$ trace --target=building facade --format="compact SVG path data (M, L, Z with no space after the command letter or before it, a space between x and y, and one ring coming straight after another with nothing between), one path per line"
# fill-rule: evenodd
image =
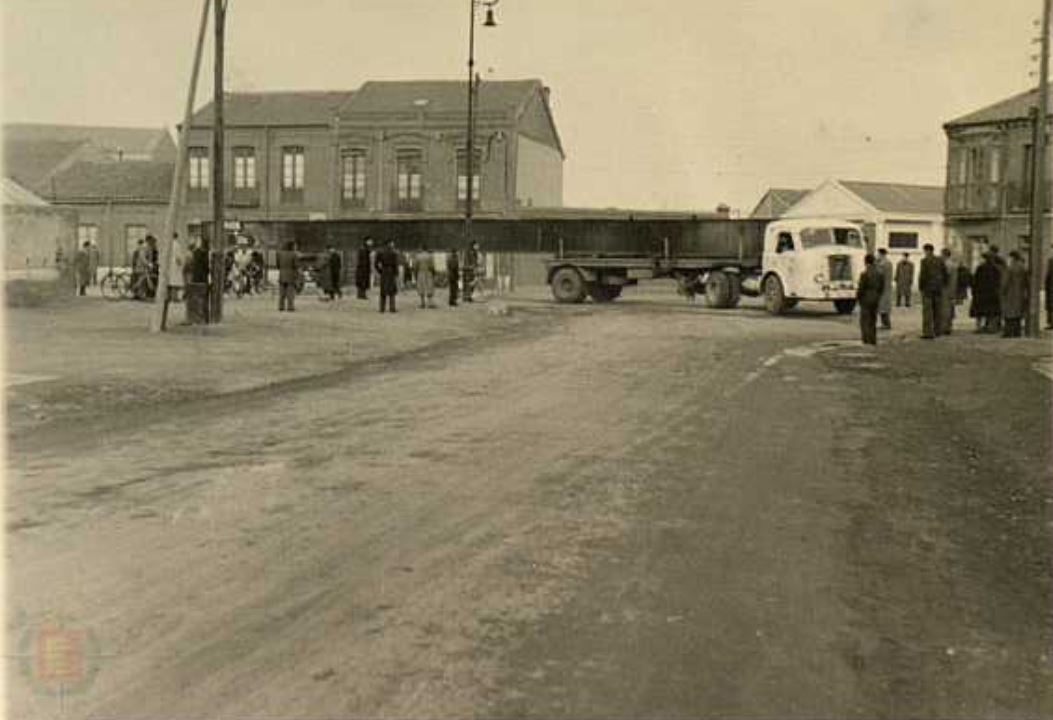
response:
M1031 180L1034 159L1033 112L1038 110L1038 88L1009 98L946 123L944 127L948 142L945 211L949 242L960 249L975 264L984 248L995 244L1004 252L1015 249L1026 250L1030 234ZM1047 184L1042 190L1045 201L1045 237L1050 238L1050 174L1047 170ZM1044 126L1048 134L1053 127L1050 116Z
M894 183L836 180L830 179L802 197L780 216L786 218L833 218L851 221L862 226L868 250L872 252L883 248L896 257L906 253L917 259L926 243L933 245L936 252L940 252L945 245L945 230L942 211L944 189L939 186L929 186Z
M267 241L274 239L281 222L452 217L463 214L467 195L467 83L441 81L368 82L354 92L308 92L234 93L225 98L224 196L229 220L250 226ZM563 150L551 113L548 90L537 80L480 82L476 89L473 177L473 210L479 216L502 216L527 207L562 207ZM184 222L192 228L210 220L211 211L212 104L195 113L189 134L187 171L181 208Z
M168 205L177 149L169 132L164 128L105 127L13 123L4 125L4 175L47 201L51 208L70 210L77 218L74 236L78 245L90 239L100 247L103 264L126 265L136 241L148 234L161 235Z

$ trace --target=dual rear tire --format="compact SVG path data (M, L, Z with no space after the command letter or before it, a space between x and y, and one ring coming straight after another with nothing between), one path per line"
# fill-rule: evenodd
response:
M621 285L607 285L597 282L587 282L583 276L575 267L563 267L555 271L550 282L551 289L554 299L560 303L582 303L586 297L590 297L594 302L601 303L611 302L620 296L622 289Z
M708 274L704 287L705 295L708 306L716 308L732 308L737 306L741 298L741 288L740 281L737 275L721 271L713 271Z

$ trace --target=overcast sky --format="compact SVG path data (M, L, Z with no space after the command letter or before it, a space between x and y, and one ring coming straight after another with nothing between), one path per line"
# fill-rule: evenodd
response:
M556 121L566 149L565 204L580 206L710 209L723 200L747 213L768 186L811 187L828 177L943 184L945 143L941 123L1025 89L1030 85L1040 0L502 0L496 10L500 27L477 29L477 64L485 79L540 78L551 87ZM181 118L201 1L197 0L3 0L3 116L9 121L127 125L174 126ZM304 89L353 89L367 79L463 78L467 54L468 0L229 0L227 80L229 90ZM211 69L206 65L197 103L211 95Z

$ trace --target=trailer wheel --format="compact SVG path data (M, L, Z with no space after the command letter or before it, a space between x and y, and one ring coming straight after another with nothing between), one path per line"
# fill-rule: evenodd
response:
M732 296L737 295L732 288L733 281L729 275L720 271L713 271L706 279L706 304L712 307L732 307Z
M769 313L776 315L782 314L787 309L787 305L782 282L777 275L771 273L764 281L764 292L765 306Z
M557 270L553 275L550 283L553 296L558 303L579 303L583 301L586 295L585 281L581 275L574 267L564 267Z
M834 305L837 312L842 315L849 315L855 310L856 301L852 299L839 299L834 301Z

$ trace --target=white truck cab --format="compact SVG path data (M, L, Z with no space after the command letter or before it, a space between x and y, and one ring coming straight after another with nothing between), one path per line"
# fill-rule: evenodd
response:
M814 301L832 301L841 314L851 313L855 306L856 279L862 271L866 252L861 227L846 221L803 218L773 221L766 227L759 289L764 298L767 309L774 314L779 314L803 300Z

